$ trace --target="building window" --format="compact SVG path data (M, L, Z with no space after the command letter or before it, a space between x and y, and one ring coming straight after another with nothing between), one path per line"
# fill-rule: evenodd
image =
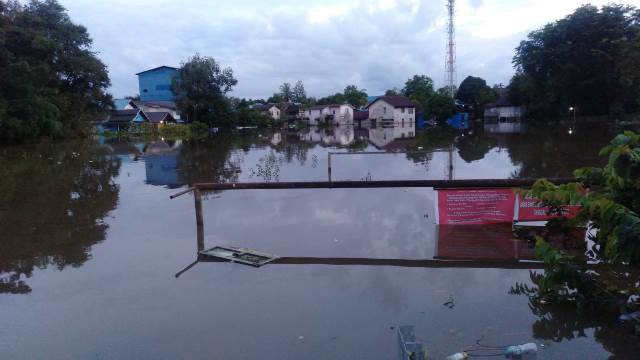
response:
M413 114L414 109L413 108L409 108L408 112L409 110L409 114Z
M406 119L402 118L402 127L404 127L405 120Z
M143 89L143 93L147 93L148 91L148 89Z
M383 108L383 113L386 114L386 110L387 110L385 105Z
M401 111L403 113L405 113L405 108L402 108Z

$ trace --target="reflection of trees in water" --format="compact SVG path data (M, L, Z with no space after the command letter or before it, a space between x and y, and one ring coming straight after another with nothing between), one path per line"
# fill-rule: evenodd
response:
M252 144L248 140L254 139L253 137L239 136L235 134L220 134L220 135L202 140L188 140L183 142L178 158L178 174L179 182L185 184L191 184L201 182L237 182L242 160L241 156L231 156L234 149L250 150Z
M472 135L464 136L459 138L456 144L460 158L468 163L483 159L489 152L492 149L496 146L497 142L495 139L477 134L477 132Z
M529 178L544 177L562 177L571 176L574 169L587 166L598 166L603 165L603 158L598 156L600 149L608 144L614 135L609 133L607 127L600 124L586 124L570 135L562 125L549 124L544 126L529 126L525 134L516 134L490 135L505 144L513 164L520 168L511 177Z
M265 181L279 181L280 169L283 163L291 163L294 159L298 161L300 166L303 167L307 161L308 151L315 145L300 139L300 134L295 132L287 132L282 135L282 141L277 145L273 145L268 153L264 157L260 158L254 168L250 169L251 173L250 176L260 178ZM317 156L312 157L312 167L316 167L318 163Z
M423 165L428 171L428 166L433 158L433 152L445 149L449 149L452 145L455 139L455 134L452 128L444 127L434 127L423 132L417 133L411 144L407 148L407 152L406 157L415 163Z
M104 239L108 227L102 220L117 204L119 189L113 181L120 169L120 161L100 151L98 145L92 141L84 141L9 148L0 152L0 229L2 235L0 257L0 293L27 293L31 291L24 279L31 277L35 267L42 268L53 266L60 270L68 266L80 268L90 257L91 247Z
M602 345L604 349L612 354L611 359L626 359L637 358L637 354L640 353L640 342L629 330L622 327L616 322L613 314L585 310L581 311L575 306L543 302L535 295L537 292L536 287L530 287L524 284L517 284L511 288L510 294L529 296L529 307L532 313L538 318L532 325L533 336L537 339L556 342L569 341L582 337L587 337L587 331L593 329L595 340ZM541 275L535 271L530 271L531 282L535 284L539 280Z

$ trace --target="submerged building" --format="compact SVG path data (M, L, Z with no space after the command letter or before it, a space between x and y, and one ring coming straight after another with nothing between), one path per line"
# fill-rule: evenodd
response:
M486 132L495 133L516 133L521 131L521 125L525 110L523 106L519 106L512 104L509 100L509 96L508 89L504 88L497 88L498 100L494 103L485 104L484 117L484 127Z

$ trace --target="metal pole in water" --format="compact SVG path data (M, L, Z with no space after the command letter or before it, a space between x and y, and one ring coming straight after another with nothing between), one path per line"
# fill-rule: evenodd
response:
M204 235L203 222L202 199L202 195L200 189L195 188L194 191L194 196L195 210L197 226L197 245L198 251L204 250Z
M328 181L331 182L332 180L332 176L331 159L331 155L332 155L329 151L328 156Z

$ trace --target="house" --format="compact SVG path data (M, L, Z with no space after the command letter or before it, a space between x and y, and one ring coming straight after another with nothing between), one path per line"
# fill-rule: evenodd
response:
M175 96L170 88L174 77L178 76L178 69L170 66L162 66L137 73L139 84L140 101L144 102L153 101L175 101Z
M163 125L169 123L176 123L176 121L170 112L147 112L145 114L149 120L150 123L157 125Z
M302 113L300 105L295 103L286 103L282 104L282 111L281 116L282 120L295 121L301 118L301 113Z
M277 106L273 104L267 103L256 107L257 110L262 113L273 118L275 120L279 120L281 117L281 111Z
M322 122L333 125L344 125L353 124L354 107L348 104L333 104L331 105L321 105L312 107L305 110L303 117L309 121L309 125L317 125Z
M369 111L365 110L355 110L353 114L353 121L354 125L358 127L362 127L364 122L365 126L369 118Z
M139 109L148 114L154 112L166 112L170 113L173 118L178 122L181 120L180 112L178 110L175 102L171 101L146 101L148 102L136 101L130 100L128 104L125 107L125 109Z
M370 117L372 128L378 125L385 126L394 126L398 127L413 126L415 129L415 106L411 100L403 96L380 96L370 103L366 107L369 112L369 119Z
M516 106L510 103L509 99L508 88L498 88L496 90L498 94L498 102L486 104L484 112L484 123L485 131L497 133L507 133L520 132L522 118L524 114L525 110L523 106Z
M322 114L322 110L327 106L323 105L319 105L317 106L309 107L303 111L303 119L308 121L310 125L317 125L320 121Z
M149 122L149 119L145 113L139 109L130 109L126 110L120 110L114 111L108 119L103 123L103 127L112 131L118 131L128 129L131 124Z

